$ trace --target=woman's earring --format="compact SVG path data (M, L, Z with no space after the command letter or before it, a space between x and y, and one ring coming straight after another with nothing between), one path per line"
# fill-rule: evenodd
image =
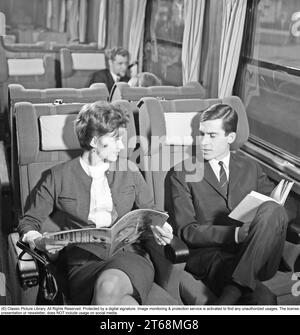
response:
M90 150L94 153L97 151L95 150L97 149L93 148Z

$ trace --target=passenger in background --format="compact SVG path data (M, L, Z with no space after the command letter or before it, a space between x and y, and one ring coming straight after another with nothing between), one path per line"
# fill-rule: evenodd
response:
M161 80L155 75L153 73L147 72L142 72L138 74L130 79L128 83L131 87L144 87L157 86L161 86L162 84Z
M78 305L94 304L99 305L129 305L144 304L153 283L154 273L154 268L147 253L139 242L127 246L116 254L105 260L101 258L101 247L99 243L83 243L67 245L62 241L61 245L44 245L40 231L44 219L55 211L63 213L67 223L74 222L91 222L98 228L111 226L117 219L132 210L134 204L139 208L154 208L154 203L149 189L137 167L123 171L116 169L109 169L118 159L119 153L123 148L122 137L126 132L128 117L122 109L115 105L100 101L91 104L87 104L82 108L75 123L75 130L83 152L81 156L51 168L37 187L33 195L31 204L20 223L18 229L23 241L29 243L30 247L49 253L56 254L63 248L58 257L57 262L62 265L66 272L71 302ZM161 227L152 227L153 235L158 244L164 245L171 242L173 236L171 227L167 222Z
M274 187L257 162L238 152L230 152L230 144L235 141L237 128L238 118L236 111L230 106L226 104L215 104L200 114L199 123L199 141L204 160L203 168L205 173L201 181L195 182L188 182L186 177L192 172L184 169L174 169L170 178L171 184L171 193L174 210L175 232L188 246L190 250L190 255L185 268L194 275L203 280L216 295L219 299L213 304L230 305L241 303L240 298L244 299L244 304L276 304L276 298L268 288L260 282L272 278L278 270L286 236L288 219L284 207L272 201L267 201L260 206L253 221L249 223L244 223L229 218L228 215L248 193L254 190L268 196Z
M106 55L108 61L109 69L100 70L94 73L89 83L89 86L94 83L105 83L107 87L109 92L110 92L115 82L127 82L131 79L127 74L129 58L129 53L126 49L119 47L115 47L108 51Z

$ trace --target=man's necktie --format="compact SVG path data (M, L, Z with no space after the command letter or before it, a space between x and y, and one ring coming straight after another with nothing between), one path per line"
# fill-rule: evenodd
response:
M228 181L226 173L224 167L224 163L221 161L219 161L220 168L219 177L220 186L222 190L223 195L227 197L228 189Z

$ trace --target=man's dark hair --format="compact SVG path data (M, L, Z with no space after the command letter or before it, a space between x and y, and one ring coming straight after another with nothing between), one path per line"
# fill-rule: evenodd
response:
M222 119L223 121L223 128L225 132L225 136L232 132L236 132L237 130L238 116L236 111L229 105L225 104L218 103L211 106L205 110L201 113L199 118L199 122L205 122L203 121Z
M121 47L114 47L106 52L107 59L114 61L115 60L117 55L121 55L120 56L129 58L129 52L125 49Z

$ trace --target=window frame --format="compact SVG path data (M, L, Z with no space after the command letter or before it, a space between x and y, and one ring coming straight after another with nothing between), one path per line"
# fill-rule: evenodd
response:
M300 69L294 68L295 67L281 65L261 60L253 57L254 45L254 40L256 24L256 20L259 0L247 1L247 13L245 23L244 33L240 59L237 75L234 87L234 93L242 98L243 87L242 82L244 70L247 65L254 65L258 68L281 72L300 77ZM250 133L248 141L242 149L244 151L259 158L263 162L275 169L284 173L288 176L300 181L300 157L294 155Z

